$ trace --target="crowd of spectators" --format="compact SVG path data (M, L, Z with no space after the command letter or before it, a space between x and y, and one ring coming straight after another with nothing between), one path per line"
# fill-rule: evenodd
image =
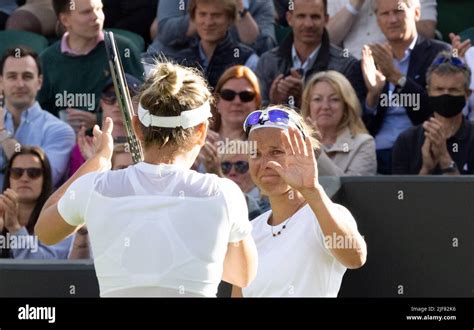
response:
M253 111L269 104L286 104L300 113L319 133L321 149L318 159L319 174L329 176L364 176L397 174L426 175L451 175L474 174L474 77L474 49L469 39L460 36L460 31L437 31L437 2L433 0L163 0L127 1L105 0L0 0L0 34L15 30L27 31L48 38L50 45L38 54L22 43L11 47L0 56L0 182L4 188L0 200L0 232L26 236L31 235L38 211L48 194L73 174L95 150L90 131L106 117L114 118L114 171L133 164L126 144L127 139L111 78L104 42L104 31L114 29L130 92L133 97L137 95L154 61L168 60L201 70L213 88L216 99L208 139L193 167L197 171L213 173L236 182L246 197L250 219L269 209L268 202L252 181L248 172L248 157L252 156L252 145L247 142L242 127L244 119ZM2 250L2 258L89 258L86 227L73 237L51 248L41 247L35 254ZM27 211L18 213L10 208L12 203L20 203ZM140 50L131 34L143 40L146 47ZM448 42L439 39L441 34L449 34Z

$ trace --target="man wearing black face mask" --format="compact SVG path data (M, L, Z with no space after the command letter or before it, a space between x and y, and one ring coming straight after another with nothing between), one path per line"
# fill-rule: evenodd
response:
M474 125L463 117L462 111L471 93L470 87L471 71L460 59L447 52L441 52L429 69L427 75L429 102L430 110L433 111L433 116L422 124L404 131L398 138L394 146L392 158L393 174L417 174L421 175L440 174L449 175L474 174Z

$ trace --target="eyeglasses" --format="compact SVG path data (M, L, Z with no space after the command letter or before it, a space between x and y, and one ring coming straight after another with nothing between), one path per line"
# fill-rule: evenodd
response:
M228 161L224 161L226 162L221 162L221 168L224 175L226 175L230 173L232 169L232 167L234 167L236 172L240 174L246 174L249 169L249 163L246 161L238 161L233 163Z
M226 89L222 90L219 92L221 98L227 101L233 101L237 95L238 95L241 101L245 103L250 102L254 100L256 96L256 93L251 91L243 91L238 93L232 90Z
M101 97L105 104L110 105L114 105L117 101L117 97L114 91L111 91L107 92L103 92L101 95ZM134 93L130 92L130 97L134 97L135 95Z
M36 179L42 176L43 170L40 168L22 168L16 167L10 169L10 173L11 177L12 178L16 180L20 179L23 175L26 170L27 176L31 179Z
M298 121L294 119L290 112L284 110L278 109L270 109L266 110L258 110L253 112L249 114L244 123L243 127L246 134L248 137L251 127L258 124L263 126L266 122L270 122L276 124L281 124L283 128L289 126L290 122L294 124L301 132L304 139L305 137L304 131Z
M453 65L458 68L465 69L467 69L467 67L465 63L460 59L456 57L445 57L441 56L435 60L432 64L432 66L439 66L445 63L449 63Z

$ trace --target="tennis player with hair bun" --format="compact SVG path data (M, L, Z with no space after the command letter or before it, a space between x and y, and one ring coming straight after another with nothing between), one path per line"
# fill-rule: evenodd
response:
M248 285L255 277L257 266L257 253L251 234L252 227L249 221L245 199L237 184L211 174L201 174L190 169L205 142L211 110L212 97L204 78L195 70L168 63L157 63L141 89L138 116L133 117L134 132L144 148L144 161L122 170L110 171L113 148L111 133L113 124L110 118L106 119L103 131L95 127L96 152L46 203L34 230L44 244L56 244L86 223L89 233L101 297L138 297L142 296L165 297L174 296L215 297L221 279L239 287Z
M249 158L250 173L254 182L270 200L271 209L252 221L253 229L252 235L257 246L259 266L255 280L244 289L234 286L231 294L235 297L336 297L340 288L343 276L347 268L360 268L365 262L367 253L365 241L359 233L354 218L346 208L332 202L318 182L317 162L314 151L319 152L319 143L314 137L314 132L305 123L302 117L293 110L281 105L251 112L244 123L244 129L250 141L256 144L257 148L256 154ZM336 244L340 238L349 244L342 246Z

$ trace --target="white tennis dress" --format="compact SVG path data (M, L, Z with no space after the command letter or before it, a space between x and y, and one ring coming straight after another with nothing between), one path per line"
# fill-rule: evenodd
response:
M209 174L203 174L175 165L153 165L142 162L123 170L87 174L75 181L58 203L58 210L65 221L74 226L86 223L89 232L101 297L114 296L198 296L215 297L223 271L223 263L228 243L240 241L251 233L252 226L248 220L248 212L244 196L237 185L231 181Z

